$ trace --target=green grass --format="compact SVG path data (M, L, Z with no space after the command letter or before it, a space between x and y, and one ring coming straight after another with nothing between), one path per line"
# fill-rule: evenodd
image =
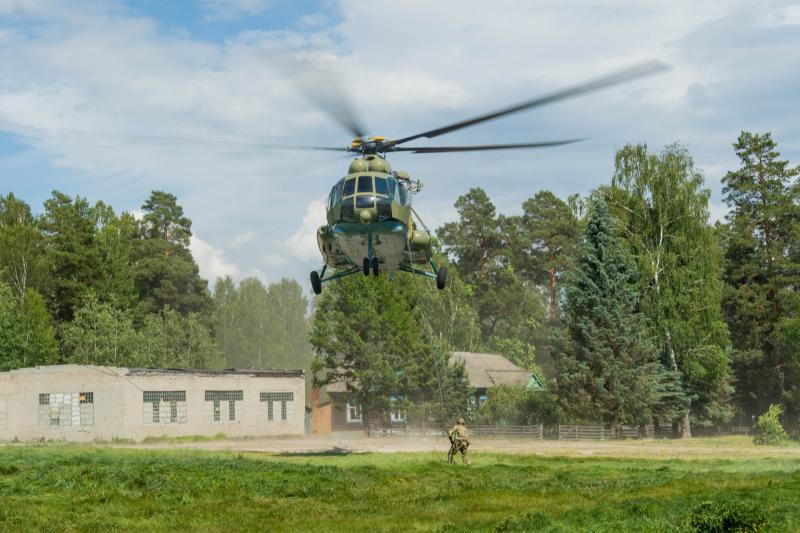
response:
M207 442L227 439L226 433L219 432L212 436L202 435L194 435L173 437L164 435L155 437L147 437L142 440L142 444L171 443Z
M706 501L759 508L768 519L767 531L800 531L800 460L789 458L693 461L586 458L561 458L475 453L472 466L446 466L443 453L274 455L165 450L115 449L106 446L53 445L0 447L0 530L99 531L201 530L206 531L528 531L673 531L687 528L689 513Z

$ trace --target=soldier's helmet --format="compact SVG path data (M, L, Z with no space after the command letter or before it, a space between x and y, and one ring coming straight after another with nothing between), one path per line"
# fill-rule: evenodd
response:
M464 425L465 425L465 419L463 417L459 417L457 420L457 424Z

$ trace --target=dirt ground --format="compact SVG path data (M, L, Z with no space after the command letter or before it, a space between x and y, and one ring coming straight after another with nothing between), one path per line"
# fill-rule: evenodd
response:
M574 442L509 438L473 437L470 449L472 453L489 452L553 456L589 457L704 459L734 459L775 457L800 459L800 446L772 447L755 446L749 437L696 438L687 440L595 441ZM446 455L450 443L445 439L389 436L369 438L358 437L336 438L274 438L228 439L200 442L161 442L123 446L140 449L199 449L217 451L307 454L328 452L333 453L382 453L438 451Z

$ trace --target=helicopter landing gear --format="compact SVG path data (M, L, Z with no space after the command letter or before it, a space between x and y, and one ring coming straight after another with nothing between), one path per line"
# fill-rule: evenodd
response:
M313 292L318 295L321 294L322 289L322 285L320 277L317 271L313 270L310 274L310 279L312 287Z
M441 290L445 288L447 277L447 267L443 266L439 268L436 278L437 289Z
M373 257L372 260L372 272L374 276L378 276L380 273L380 265L377 257Z
M363 274L364 276L368 276L370 271L370 259L365 257L363 260Z

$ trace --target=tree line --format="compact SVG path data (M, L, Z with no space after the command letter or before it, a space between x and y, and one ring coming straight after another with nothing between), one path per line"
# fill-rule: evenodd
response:
M92 205L84 198L55 191L44 203L42 213L34 214L30 206L12 194L0 197L0 370L49 364L70 363L140 367L186 368L259 367L306 368L311 355L307 340L309 302L298 282L286 280L266 286L254 277L237 284L230 278L218 280L213 295L190 252L191 222L173 194L154 190L142 206L139 220L127 211L119 214L101 201Z
M477 418L508 410L508 403L517 403L517 422L569 420L624 424L670 423L686 437L693 426L707 426L739 420L743 425L775 403L784 407L784 424L796 427L800 410L800 323L796 277L800 271L797 239L800 235L800 169L781 159L772 135L742 132L733 146L741 164L723 177L723 198L729 210L725 220L710 224L709 191L687 148L674 144L653 153L646 145L629 145L617 151L611 180L583 197L574 195L564 200L544 189L522 203L521 215L500 214L484 190L475 187L455 202L459 218L437 229L441 259L451 265L451 283L439 296L423 279L417 288L397 275L380 295L370 293L377 280L349 279L331 286L319 301L311 338L323 382L345 381L359 401L370 404L360 383L367 383L377 397L425 395L435 401L437 383L422 384L435 367L437 350L495 351L549 379L547 393L496 391ZM382 322L381 309L369 305L403 302L410 319ZM386 342L399 333L400 327L412 329L414 342L407 339L398 348ZM463 396L463 381L452 375L449 394ZM411 350L395 361L389 359L421 343L429 348L423 356ZM403 383L396 377L413 367L419 379ZM372 309L356 320L349 310ZM376 417L386 417L386 406L378 406Z
M694 427L740 420L745 424L775 403L783 408L784 424L796 427L800 410L800 313L796 278L800 272L800 168L782 159L771 135L742 132L733 146L740 163L723 177L723 198L729 210L723 222L709 223L709 192L686 147L675 144L654 152L644 145L628 145L617 152L611 178L589 194L562 199L544 189L523 202L519 215L500 214L484 190L472 189L455 201L458 218L437 229L438 259L450 268L448 290L438 292L429 281L404 274L346 278L329 285L312 306L305 288L292 279L266 285L256 279L217 279L212 292L190 253L191 223L173 194L154 190L142 205L140 217L55 191L37 214L13 193L0 197L0 370L45 364L70 363L162 367L313 367L318 384L344 380L375 424L400 407L429 417L444 405L447 415L462 410L468 390L464 369L447 363L452 350L499 352L548 381L548 391L539 395L498 393L482 413L512 412L497 402L518 402L521 420L582 420L618 424L673 423L687 436Z

